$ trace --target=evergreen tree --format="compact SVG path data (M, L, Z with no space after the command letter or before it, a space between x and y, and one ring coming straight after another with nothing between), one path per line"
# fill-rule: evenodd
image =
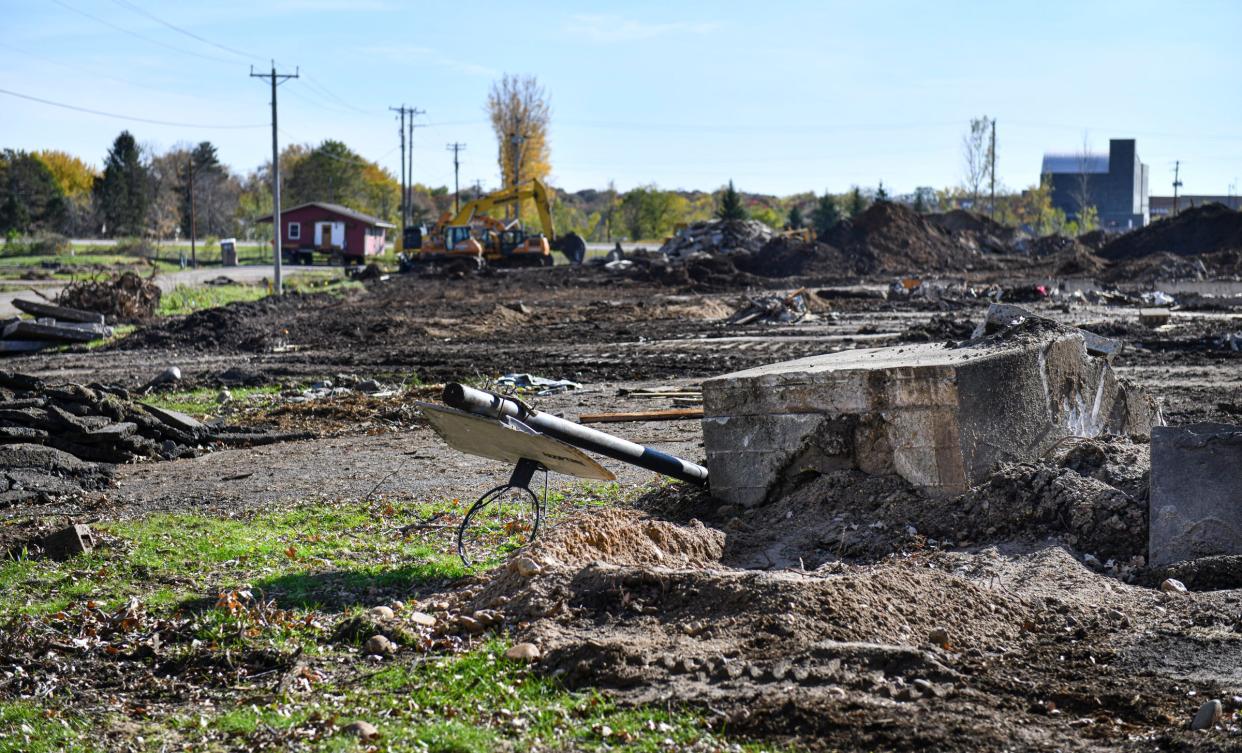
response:
M879 183L875 196L875 201L888 201L889 197L888 193L884 187L882 180Z
M66 204L64 195L50 170L36 155L9 149L0 154L0 233L15 231L20 234L41 230L54 231L62 229L66 216Z
M916 213L923 214L928 212L928 207L923 192L916 192L913 205L913 209Z
M123 131L116 139L106 158L103 176L97 181L95 189L106 226L106 233L111 236L138 236L144 232L149 197L148 172L142 161L139 147L133 136L127 131Z
M826 191L823 196L819 198L816 205L811 214L811 222L817 234L822 238L842 219L840 210L834 197Z
M805 223L805 221L800 208L795 204L790 210L788 215L787 222L788 228L796 230L802 228Z
M736 190L731 179L722 195L716 213L718 218L725 221L732 221L743 220L747 218L747 213L742 203L740 195Z
M862 195L859 187L854 187L850 194L849 209L849 214L851 218L856 217L866 210L866 201Z

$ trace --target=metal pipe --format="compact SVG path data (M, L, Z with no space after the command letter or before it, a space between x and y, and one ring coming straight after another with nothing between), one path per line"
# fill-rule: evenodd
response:
M536 411L515 400L456 383L445 385L442 396L444 403L457 409L494 418L512 417L542 433L582 449L697 485L707 485L708 473L706 468L677 457L549 414Z

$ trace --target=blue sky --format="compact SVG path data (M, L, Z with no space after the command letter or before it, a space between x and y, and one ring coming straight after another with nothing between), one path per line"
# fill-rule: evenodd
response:
M336 138L398 173L397 126L387 107L405 103L427 111L415 133L415 179L429 184L452 184L450 141L464 142L461 181L496 184L495 143L482 111L489 85L504 72L536 75L551 95L553 181L567 189L656 183L664 188L715 188L732 177L742 189L779 194L883 183L896 192L961 182L961 136L972 115L998 118L998 177L1011 188L1035 182L1043 151L1106 150L1109 137L1134 137L1151 171L1152 193L1169 194L1174 160L1181 160L1185 193L1242 192L1242 57L1235 43L1242 26L1242 3L1234 2L816 2L473 2L433 3L384 0L227 0L158 3L153 0L0 0L6 30L0 36L0 89L98 110L193 126L135 123L65 110L0 94L0 147L65 149L98 164L122 127L156 148L210 139L233 168L248 171L270 156L268 90L247 72L273 58L282 72L299 66L303 77L280 87L281 144ZM257 125L238 129L208 129L203 125Z

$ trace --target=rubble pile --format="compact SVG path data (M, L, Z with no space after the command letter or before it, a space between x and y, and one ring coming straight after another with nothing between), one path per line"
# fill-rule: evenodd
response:
M829 277L853 277L865 271L856 264L856 260L843 253L838 249L824 243L806 241L796 238L777 236L768 241L756 254L735 256L735 264L741 270L757 276L772 277L806 276Z
M29 353L60 345L92 342L112 335L112 329L105 325L102 314L59 306L32 300L14 299L12 303L15 308L34 317L30 319L15 317L0 321L0 353Z
M679 231L660 248L660 252L671 258L684 258L700 252L711 254L732 254L740 251L756 253L776 234L767 224L753 220L712 220L693 224Z
M66 287L57 298L57 304L102 314L111 322L138 322L151 318L157 312L161 296L161 290L152 279L145 279L134 272L128 271L105 280L75 281Z
M808 317L814 317L808 309L808 297L806 289L802 288L787 295L770 295L752 298L725 321L729 325L743 325L761 322L766 323L796 323Z
M1235 211L1221 204L1214 203L1188 209L1171 218L1155 222L1145 227L1118 237L1105 244L1100 250L1100 256L1113 261L1132 259L1163 253L1188 256L1231 250L1242 250L1242 212Z

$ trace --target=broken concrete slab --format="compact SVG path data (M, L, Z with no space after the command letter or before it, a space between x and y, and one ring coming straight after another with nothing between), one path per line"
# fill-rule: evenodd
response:
M713 496L735 504L754 505L782 489L802 473L856 468L874 474L897 474L933 494L956 494L983 480L999 462L1036 459L1064 437L1106 434L1147 434L1160 415L1151 399L1121 383L1105 358L1091 356L1083 333L1036 317L1002 335L987 337L956 347L928 344L839 352L756 368L704 381L704 440Z
M1242 426L1207 423L1186 426L1154 428L1152 433L1149 508L1149 565L1158 566L1209 556L1242 554Z
M36 317L46 317L67 322L76 322L105 324L105 316L100 313L88 311L42 302L23 299L13 299L12 304L16 309Z
M184 413L175 410L154 406L146 403L142 403L143 408L153 416L166 425L193 434L203 431L206 427L200 421Z
M0 340L0 353L17 353L36 352L56 345L55 341L41 340Z
M1143 326L1155 328L1169 323L1171 316L1171 310L1168 308L1140 308L1138 314L1139 321Z

